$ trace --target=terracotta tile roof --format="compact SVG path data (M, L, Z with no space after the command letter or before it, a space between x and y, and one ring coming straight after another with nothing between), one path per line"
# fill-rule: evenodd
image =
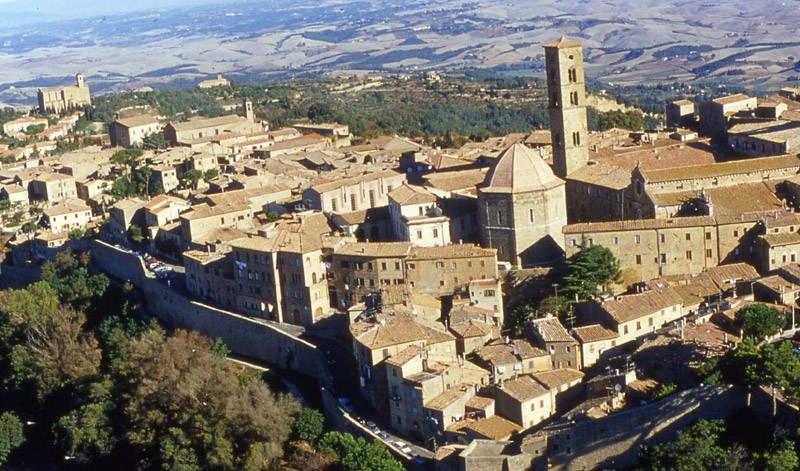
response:
M406 257L409 253L411 249L411 244L406 242L353 242L344 245L340 248L335 250L335 254L347 256L358 256L380 258L399 258Z
M586 166L579 169L568 176L566 180L581 182L616 190L621 190L629 186L631 182L632 172L630 168L622 167L607 163L599 163Z
M549 389L529 375L523 375L514 379L503 382L498 387L509 396L520 402L524 402L541 396L549 393Z
M790 169L795 168L800 169L800 158L794 154L774 157L753 158L702 165L698 165L656 170L642 170L648 184L671 181L714 177L757 172L767 172L773 170Z
M800 285L793 283L790 281L779 275L774 275L765 277L758 280L757 283L769 289L775 293L791 293L800 290Z
M563 227L563 234L575 234L626 231L629 230L647 230L679 227L716 226L716 218L709 216L696 216L692 217L685 217L665 219L643 219L603 222L570 224Z
M626 295L605 301L601 303L601 308L604 310L619 324L635 320L673 306L682 306L682 298L671 288L649 290L642 293Z
M392 356L387 359L385 363L396 366L402 366L410 361L415 358L420 357L424 349L418 345L410 345L395 355Z
M158 123L158 121L154 116L144 114L142 115L133 116L125 118L118 119L113 123L121 125L127 128L131 128L141 126L145 126Z
M545 48L569 48L582 47L581 43L575 40L568 38L565 36L561 36L560 38L551 42L547 43L542 46Z
M388 194L388 198L400 205L425 204L437 202L437 197L425 188L411 185L404 183L404 184L393 190Z
M535 347L527 341L522 339L515 339L511 343L507 344L501 340L494 341L478 350L477 356L484 361L496 366L513 364L519 361L539 357L548 356L547 352L541 349Z
M474 393L474 386L466 384L457 384L446 390L433 398L424 404L424 408L440 411L445 409L449 406L462 399L466 396Z
M530 321L532 328L536 330L542 338L544 342L562 342L575 343L575 340L563 326L559 320L555 317L550 316L544 318L534 319Z
M477 322L473 320L468 320L468 321L451 324L450 329L457 337L466 338L482 337L491 333L491 327L483 322Z
M739 93L740 94L735 94L716 98L712 100L715 103L725 105L753 99L747 95Z
M416 342L423 342L431 344L454 340L453 336L448 333L424 326L415 321L413 317L407 314L379 314L375 321L362 321L351 324L350 329L351 333L358 342L371 349L379 349L394 345Z
M713 204L715 215L732 214L737 215L743 213L761 211L768 211L782 209L783 204L768 185L762 182L749 183L726 187L715 187L704 189L706 195ZM658 193L650 195L657 206L679 206L688 201L698 198L700 191L681 191L672 193Z
M402 178L405 182L405 174L399 172L394 170L382 170L384 171L375 172L344 178L338 178L330 181L330 177L323 177L313 184L310 189L320 193L331 191L365 182L381 179L394 178Z
M516 433L521 431L522 427L502 417L496 415L491 417L472 422L465 426L464 429L470 431L475 435L492 440L506 440Z
M785 233L769 234L761 235L760 237L767 245L771 247L775 247L800 244L800 233L793 232L795 233Z
M492 398L475 395L466 402L466 407L480 410L484 410L492 406L496 401Z
M558 178L547 163L535 152L523 144L514 144L501 154L487 175L484 183L480 187L480 192L495 193L520 193L536 191L542 191L564 185L564 181Z
M184 122L171 122L172 127L178 132L192 130L223 126L238 123L246 120L246 118L236 115L226 115L224 116L209 118L199 118Z
M610 340L619 337L618 333L607 328L600 324L593 324L591 325L576 327L572 330L574 336L583 344L606 340Z
M535 373L531 375L535 380L542 384L547 388L551 390L557 389L561 386L570 384L577 381L581 381L585 374L575 369L567 368L563 368Z
M467 189L473 189L478 185L483 183L486 178L488 168L478 168L466 170L439 172L432 173L424 176L425 185L431 188L449 192Z

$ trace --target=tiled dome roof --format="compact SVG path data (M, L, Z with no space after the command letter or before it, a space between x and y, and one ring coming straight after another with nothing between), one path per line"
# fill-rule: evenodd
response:
M489 172L481 188L481 192L504 193L520 193L545 190L564 184L564 181L555 176L549 165L531 149L521 144L514 144L503 152L498 158L494 166Z

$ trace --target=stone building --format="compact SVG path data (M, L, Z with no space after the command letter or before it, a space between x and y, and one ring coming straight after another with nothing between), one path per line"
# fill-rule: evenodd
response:
M109 132L111 140L111 145L117 147L126 147L141 146L145 137L162 132L164 126L154 117L150 115L139 115L125 118L121 118L117 119L109 125Z
M77 199L67 199L47 208L43 210L43 222L53 233L58 234L68 232L75 229L85 229L87 225L91 220L92 213L90 208L83 200Z
M629 343L645 335L652 333L668 324L681 318L685 315L683 301L680 295L672 288L656 288L633 294L618 296L609 300L590 301L578 305L577 310L579 317L588 321L601 324L618 335L616 341L618 345Z
M691 128L695 123L695 106L694 102L685 99L671 102L666 105L666 124L668 128Z
M562 325L558 318L548 315L547 317L530 320L527 326L528 334L534 344L544 349L550 355L553 369L568 368L581 369L581 357L578 343Z
M303 192L303 199L310 208L332 213L347 213L385 206L389 205L388 194L406 182L406 175L393 169L345 178L340 178L333 180L327 177L314 184Z
M41 201L47 204L52 204L70 199L77 198L77 188L75 178L72 176L60 173L45 172L37 176L30 181L28 185L29 194L31 201Z
M197 88L202 89L209 89L213 88L218 87L230 86L230 81L222 76L221 74L217 74L216 78L208 79L202 81L198 83Z
M467 244L457 244L438 247L414 247L408 242L385 242L375 243L353 242L334 249L330 262L329 276L333 303L343 309L361 302L365 295L391 287L403 287L410 293L430 295L437 297L452 295L456 290L466 287L472 280L497 279L496 251Z
M582 45L576 41L562 37L558 40L545 45L545 55L553 153L553 164L556 175L565 178L588 163L588 133L585 82Z
M49 121L45 118L41 118L28 116L24 116L4 123L2 129L3 133L7 136L12 136L18 133L25 132L31 127L36 126L41 126L46 130L49 126Z
M89 87L85 82L85 77L81 74L76 74L76 85L70 86L47 88L40 88L37 93L39 112L43 114L52 113L60 113L87 106L91 106L91 96Z
M245 116L229 115L211 118L197 118L183 122L169 122L164 129L164 134L167 141L173 146L184 145L190 145L196 141L216 137L225 134L235 134L246 135L259 133L265 131L262 123L257 122L253 111L252 102L245 100L244 104Z
M529 375L524 375L498 384L495 390L496 412L526 429L544 421L554 414L555 409L549 389Z
M499 260L508 262L517 267L525 267L549 263L559 259L564 254L560 233L567 220L564 181L555 176L549 166L532 150L521 144L514 144L501 154L478 190L478 218L483 246L497 249Z
M404 184L389 193L389 214L393 228L395 240L410 242L415 245L423 247L448 245L451 241L450 220L443 213L438 203L438 198L426 188Z
M703 134L713 138L721 139L725 139L731 119L738 114L753 112L757 109L757 99L743 94L735 94L714 99L701 103L699 108L700 130Z

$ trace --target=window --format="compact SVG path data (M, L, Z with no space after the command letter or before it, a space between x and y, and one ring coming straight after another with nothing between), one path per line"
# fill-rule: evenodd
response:
M612 239L614 245L618 245L619 243L619 237L615 236Z
M713 254L712 249L707 249L706 252L706 257L708 258L712 258L713 256Z
M710 232L706 232L706 236L705 234L706 240L711 240L712 236L712 233Z
M691 241L691 233L686 233L685 236L686 241Z
M665 264L667 263L667 254L663 253L661 254L660 255L660 263Z
M576 83L577 81L577 71L575 68L572 68L568 69L568 77L569 83Z
M433 236L434 238L438 238L438 229L434 228L433 231Z
M500 211L498 210L496 214L497 223L499 224L503 224L503 216L502 211Z
M738 230L734 230L733 232L733 236L736 237L740 236L739 235L739 231Z
M423 238L423 234L421 230L416 231L417 239L421 239Z
M576 92L574 91L570 93L570 104L574 106L576 106L579 104L578 101L578 92Z
M640 330L641 330L641 322L639 321L636 322L636 327L637 331Z
M660 234L660 241L661 243L665 243L666 242L666 238L664 233Z
M576 146L580 146L581 144L581 139L580 132L576 131L572 133L573 145Z
M652 317L650 317L649 319L648 317L648 323L650 327L651 325L651 328L654 324L654 322Z
M634 238L634 240L636 244L640 244L641 242L641 236L639 235L635 235Z
M534 211L533 209L529 209L529 220L532 224L534 221Z
M381 269L383 270L387 270L387 263L385 262L381 262Z
M641 255L636 255L635 257L637 266L642 264L642 260Z
M692 251L686 251L686 259L688 260L692 260Z

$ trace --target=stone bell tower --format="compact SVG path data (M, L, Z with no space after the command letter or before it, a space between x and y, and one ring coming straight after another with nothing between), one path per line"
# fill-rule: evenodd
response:
M560 40L544 45L545 53L553 154L554 172L562 179L588 164L588 130L586 104L586 95L582 44L561 36Z

